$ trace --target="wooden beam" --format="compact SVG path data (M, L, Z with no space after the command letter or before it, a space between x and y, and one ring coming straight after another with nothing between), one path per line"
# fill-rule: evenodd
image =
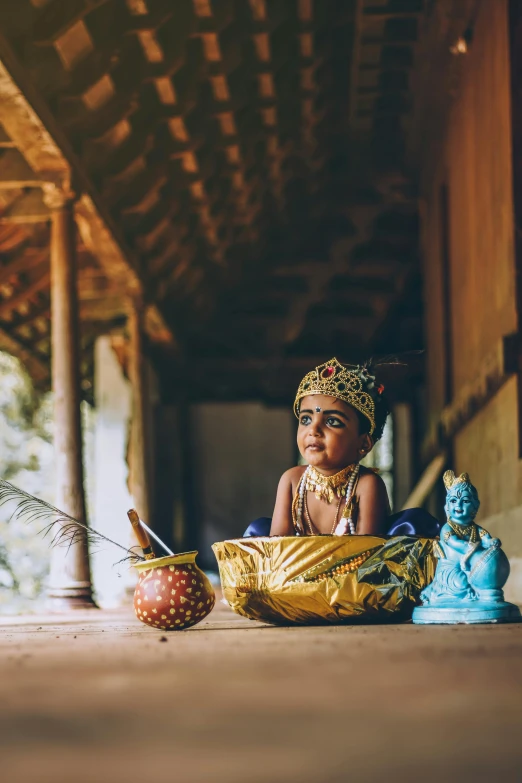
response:
M10 332L13 332L19 328L30 324L42 317L48 319L50 318L50 302L45 302L44 304L36 306L23 315L16 313L14 318L5 323L1 326Z
M41 177L35 174L25 158L17 149L6 150L0 158L0 189L7 189L33 187L38 187L42 185Z
M169 241L166 242L164 247L161 252L156 255L151 256L147 261L147 267L154 276L159 276L165 268L167 263L176 259L179 255L184 253L186 249L182 243L186 237L186 233L181 233L177 231L172 231L172 240L169 235Z
M154 342L162 344L179 353L182 348L172 335L172 331L156 306L152 305L148 305L145 309L144 318L144 324L146 332Z
M27 244L29 238L29 234L34 235L34 232L29 232L26 228L14 225L8 228L6 227L2 228L0 232L1 237L0 242L0 256L9 256L10 254L22 252L22 250Z
M404 504L403 509L418 507L422 507L426 500L433 490L447 462L447 453L442 451L433 458L426 468Z
M156 33L158 29L170 19L175 12L171 2L164 3L158 7L151 13L135 15L130 16L123 32L126 34L137 34L144 32Z
M75 24L81 21L94 9L108 2L108 0L54 0L51 5L42 9L34 22L33 44L37 46L51 46Z
M8 134L35 172L52 172L58 175L67 175L69 168L67 163L53 139L25 96L25 83L22 90L17 86L26 80L25 74L16 60L6 39L0 33L0 121ZM16 83L10 74L9 66L19 77ZM32 93L35 88L29 88Z
M16 144L8 135L2 125L0 125L0 149L11 149L16 148Z
M35 248L28 249L9 263L0 267L0 285L9 280L14 275L18 275L28 271L36 267L44 261L49 256L49 252L47 248Z
M6 351L19 359L25 367L35 382L39 383L49 378L49 366L42 358L35 354L34 349L21 338L13 335L4 328L0 328L0 349Z
M28 224L46 222L50 219L50 213L48 208L43 201L42 191L38 189L34 189L24 193L10 205L0 217L0 224Z
M141 266L139 259L128 246L119 228L114 221L63 131L59 126L41 95L36 90L14 52L5 34L0 34L0 122L35 172L40 173L48 181L61 178L69 181L73 175L76 189L83 194L76 206L76 214L82 238L86 247L93 250L110 277L122 286L122 292L133 295L142 290L144 281L140 278Z
M39 277L26 287L16 293L11 297L0 302L0 318L11 312L21 304L27 301L33 296L49 286L50 276L49 269L46 263L43 273Z

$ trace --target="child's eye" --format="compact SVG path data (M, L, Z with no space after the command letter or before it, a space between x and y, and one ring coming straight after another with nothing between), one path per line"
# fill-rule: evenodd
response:
M326 421L327 425L333 427L344 427L344 425L342 421L335 417L331 416L326 419Z
M306 415L301 416L300 420L300 424L304 425L308 425L311 421L311 417L310 416L305 414Z

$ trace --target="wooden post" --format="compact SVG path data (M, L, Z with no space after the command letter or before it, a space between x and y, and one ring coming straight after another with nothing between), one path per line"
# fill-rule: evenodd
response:
M148 454L149 440L148 425L149 421L148 410L148 397L149 391L143 349L143 307L140 298L135 298L130 303L128 318L129 348L129 374L132 390L132 412L129 463L130 471L129 488L136 508L142 520L149 524L151 523L150 483Z
M46 202L51 210L51 324L52 346L52 382L54 398L54 436L56 471L56 506L82 522L86 520L85 499L83 481L82 432L81 426L77 286L75 231L72 194L53 189L46 194ZM92 591L88 545L85 537L70 546L54 547L52 554L50 584L48 594L51 607L56 610L95 607Z

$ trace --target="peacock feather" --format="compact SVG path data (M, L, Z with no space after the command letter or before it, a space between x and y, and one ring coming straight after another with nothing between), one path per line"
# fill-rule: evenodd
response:
M12 503L14 507L11 517L32 525L41 525L37 533L49 538L51 546L71 546L77 542L86 540L91 548L98 548L102 545L110 544L126 554L117 564L125 562L131 564L143 561L145 558L132 549L127 548L47 502L28 493L5 480L0 479L0 507Z

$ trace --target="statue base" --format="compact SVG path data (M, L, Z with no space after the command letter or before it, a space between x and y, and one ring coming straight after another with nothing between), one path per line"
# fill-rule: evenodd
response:
M503 601L492 603L481 601L468 604L449 603L430 606L422 606L414 608L412 619L414 624L475 624L521 622L522 618L520 610L516 605Z

